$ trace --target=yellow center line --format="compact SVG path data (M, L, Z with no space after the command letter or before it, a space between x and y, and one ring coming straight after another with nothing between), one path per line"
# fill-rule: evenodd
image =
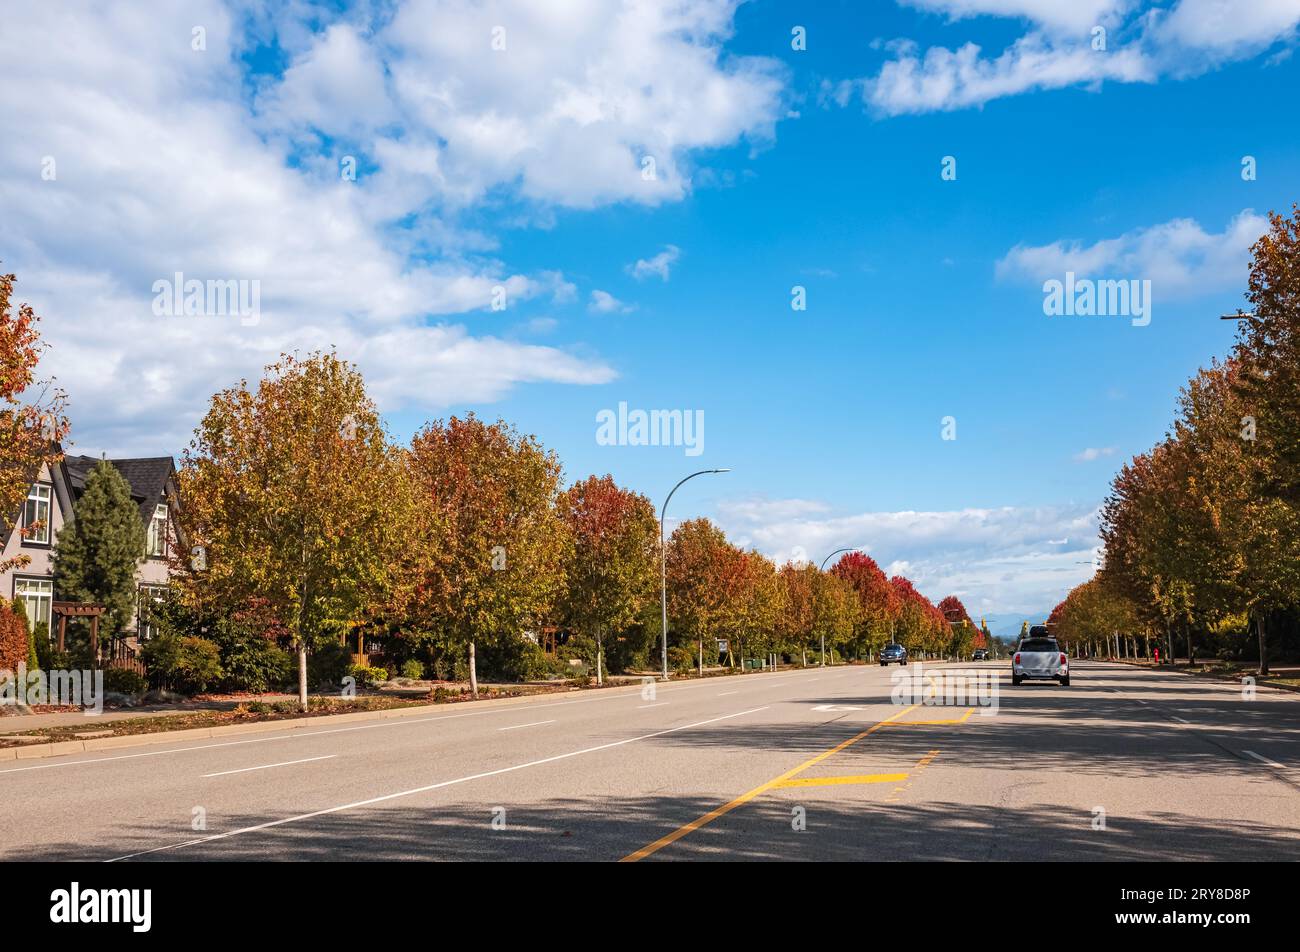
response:
M969 708L962 717L954 719L898 722L891 726L914 726L945 725L960 724L964 723L971 717L976 708Z
M939 755L940 751L938 750L931 750L919 760L916 766L917 771L922 770L926 767Z
M645 858L773 788L852 745L919 706L914 704L875 724L838 745L808 760L789 771L741 795L653 842L624 857L620 862L635 862Z
M865 784L895 782L906 779L909 775L905 773L887 773L883 774L807 778L797 778L784 781L775 785L775 788L809 787L851 784Z

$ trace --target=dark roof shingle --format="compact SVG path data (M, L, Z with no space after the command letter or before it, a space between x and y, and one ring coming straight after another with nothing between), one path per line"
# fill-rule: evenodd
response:
M155 505L161 500L167 481L174 471L174 460L170 456L164 457L108 460L119 472L130 486L132 499L138 503L142 520L147 524L153 517ZM84 489L86 477L99 460L89 456L69 456L64 457L74 497L79 498Z

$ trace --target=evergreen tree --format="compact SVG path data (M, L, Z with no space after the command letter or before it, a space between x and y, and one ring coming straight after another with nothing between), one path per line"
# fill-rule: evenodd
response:
M54 555L54 573L55 587L61 599L102 604L106 610L101 619L102 634L106 636L123 629L132 618L136 597L136 569L144 557L145 531L138 505L131 499L129 484L109 462L101 460L87 477L84 492L76 504L73 521L58 533Z

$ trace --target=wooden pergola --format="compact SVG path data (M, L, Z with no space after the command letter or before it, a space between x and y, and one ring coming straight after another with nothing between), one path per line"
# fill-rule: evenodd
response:
M63 601L54 601L51 607L53 614L59 618L57 647L60 652L65 651L65 640L66 624L69 617L78 618L87 617L91 618L91 656L98 660L98 630L100 617L106 610L104 605L99 604Z

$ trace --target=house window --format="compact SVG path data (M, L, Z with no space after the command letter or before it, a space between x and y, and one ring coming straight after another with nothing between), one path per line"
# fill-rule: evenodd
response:
M146 641L158 634L158 625L152 620L150 609L163 601L167 592L167 586L153 585L143 585L139 587L137 617L137 634L140 641Z
M26 500L23 523L25 531L23 541L27 543L50 544L50 508L51 486L37 483L31 487Z
M47 579L30 579L16 578L15 582L14 597L22 601L33 632L43 632L49 638L51 630L52 581Z
M147 556L153 558L164 558L167 553L167 535L168 507L164 504L160 504L155 507L155 511L149 525L147 539Z

